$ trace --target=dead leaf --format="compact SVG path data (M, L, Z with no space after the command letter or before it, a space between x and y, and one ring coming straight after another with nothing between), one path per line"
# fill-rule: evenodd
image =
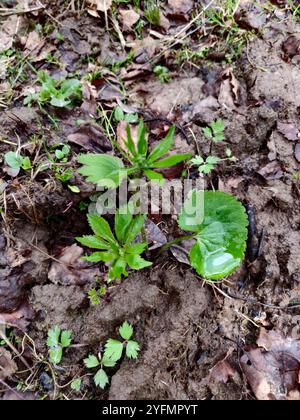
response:
M48 275L49 280L55 284L68 285L83 285L93 281L101 275L99 268L96 267L88 268L90 264L80 259L84 255L84 250L76 244L72 244L74 245L64 248L61 254L58 259L60 261L53 261L49 270Z
M149 250L151 251L161 247L167 243L167 239L166 236L159 227L152 220L148 219L147 219L145 223L145 229L148 245L149 243Z
M21 305L18 310L15 311L11 313L0 313L0 326L1 328L1 324L10 324L18 327L23 330L29 325L34 316L34 312L29 304L27 300L25 300Z
M66 135L68 142L74 143L84 148L85 150L97 152L110 151L112 148L111 144L107 138L104 134L102 129L99 125L94 122L89 120L84 123L78 128L72 127L72 132Z
M278 121L277 124L277 129L287 140L294 141L298 140L299 142L300 135L299 131L292 123L286 122L282 122Z
M167 15L176 19L183 19L187 20L188 18L188 13L193 9L194 5L194 1L192 0L168 0L168 6Z
M224 106L230 109L234 109L236 110L239 106L243 105L243 98L241 85L235 76L231 67L223 71L221 75L221 83L218 98L219 103Z
M4 393L2 400L5 401L10 401L25 400L29 401L30 400L35 400L37 399L37 395L33 392L27 391L28 392L14 391L16 390L11 391L9 390Z
M260 29L266 24L268 16L264 11L264 9L257 4L251 1L247 0L242 0L240 3L239 8L235 15L235 19L241 28L246 29Z
M281 166L277 160L274 160L262 168L258 171L257 171L264 179L269 180L274 180L282 178L284 173L283 172Z
M300 142L298 142L295 147L294 154L296 160L300 163Z
M128 126L128 122L124 121L120 121L118 124L117 129L117 142L122 150L128 154L130 154L130 153L125 145L124 141L127 141L127 137L126 128ZM137 140L137 126L135 125L130 125L132 137L134 143L137 147L138 138Z
M32 31L28 34L24 48L25 52L30 52L34 51L38 49L40 50L44 44L45 41L41 39L41 38L37 31Z
M107 12L111 8L112 4L112 0L88 0L91 6L95 7L97 11L103 12Z
M255 395L258 400L292 400L290 399L300 400L299 383L300 359L300 341L289 337L285 337L281 332L273 330L269 332L262 327L257 343L258 347L250 350L241 358L241 366Z
M82 111L83 110L92 116L95 116L97 112L97 101L98 95L96 87L94 86L90 83L86 81L82 83L82 97L83 101L81 107Z
M121 20L123 24L123 30L126 31L131 30L136 23L137 23L140 18L140 17L139 13L138 13L131 8L127 10L122 9L119 11L120 17L121 15Z
M4 381L7 378L11 377L17 370L17 366L13 359L12 358L11 353L4 348L5 347L0 347L0 380Z
M223 358L222 360L221 360L211 369L210 370L208 378L208 382L221 383L222 383L226 384L229 380L229 379L234 377L236 375L237 371L230 364L227 360L231 355L233 353L233 349L230 349Z

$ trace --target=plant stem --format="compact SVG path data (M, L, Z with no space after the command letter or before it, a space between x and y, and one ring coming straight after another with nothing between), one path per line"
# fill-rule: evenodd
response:
M158 255L159 255L170 248L174 245L183 241L191 239L195 237L195 233L193 234L192 234L176 238L162 246L159 251Z

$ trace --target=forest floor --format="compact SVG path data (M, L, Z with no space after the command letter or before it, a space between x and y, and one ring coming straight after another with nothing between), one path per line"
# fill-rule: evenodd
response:
M76 0L70 1L0 0L0 202L1 214L0 237L0 318L5 325L0 332L0 399L108 399L203 400L300 399L300 257L300 1L226 0L222 1L192 0L144 1L140 0ZM87 267L81 259L84 250L76 244L75 238L89 233L86 214L92 207L95 188L76 172L78 154L88 152L113 154L113 140L121 137L126 121L134 121L137 117L145 119L153 144L164 136L172 124L176 123L175 150L180 153L225 158L229 150L234 159L220 161L206 178L207 186L233 194L247 207L250 221L247 257L239 270L224 281L216 283L203 281L178 253L169 251L152 256L153 266L140 272L130 272L129 278L107 285L107 267L98 264ZM83 360L90 354L97 355L108 338L118 338L118 327L126 320L132 325L142 351L137 360L125 359L109 371L110 384L103 391L93 383L93 372L85 367ZM39 92L38 73L44 69L53 79L70 78L81 80L83 98L72 110L34 103L29 107L24 99ZM48 361L47 333L56 326L72 332L72 344L65 349L59 366ZM172 219L149 215L149 224L155 236L171 241L175 234ZM218 119L223 120L225 141L211 144L202 130ZM9 151L17 151L23 159L18 169L3 158ZM104 293L95 306L89 298L89 292L97 287Z

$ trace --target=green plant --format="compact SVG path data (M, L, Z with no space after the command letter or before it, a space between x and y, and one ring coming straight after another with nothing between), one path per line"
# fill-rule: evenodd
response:
M78 379L74 379L71 384L71 389L75 391L76 392L80 392L82 382L80 378L76 378Z
M137 123L138 121L138 114L136 113L128 113L124 112L122 108L119 106L117 106L114 110L114 119L116 122L125 121L129 123Z
M209 127L203 128L203 132L206 137L214 142L224 141L225 137L224 135L225 125L223 121L224 120L218 119L214 121L208 126Z
M209 156L205 159L200 156L196 156L195 158L191 159L191 161L190 161L193 165L198 166L199 173L202 174L209 174L215 167L215 166L220 160L218 157L214 156Z
M10 151L4 154L4 156L6 164L11 168L17 170L22 168L24 170L28 170L32 168L32 166L29 157L24 157L17 153L17 152Z
M107 221L102 217L96 214L87 216L90 226L95 234L76 238L78 242L87 247L100 250L99 252L95 252L88 256L83 257L84 260L95 263L100 262L104 262L110 264L109 275L109 281L119 278L123 275L127 278L128 274L126 270L127 266L134 270L139 270L151 266L152 263L143 259L141 255L147 247L147 243L132 243L144 227L145 215L139 215L133 216L127 207L117 211L115 218L115 236L113 233Z
M152 0L148 0L145 5L144 12L144 16L151 25L155 26L159 26L161 18L160 17L160 8L156 1Z
M92 305L94 306L99 304L101 299L105 296L107 288L104 286L99 289L94 288L89 291L88 294L89 299L91 304Z
M189 257L192 265L203 278L215 280L226 277L239 267L244 257L246 247L248 219L244 208L240 202L234 197L226 193L218 191L199 191L193 190L192 193L185 203L179 218L179 225L181 229L192 232L196 242L190 250Z
M60 363L62 358L64 348L68 348L71 344L71 338L72 332L69 330L64 330L63 332L59 326L55 326L54 328L49 330L48 333L47 345L49 348L50 361L56 365Z
M157 78L163 83L169 82L171 79L171 75L169 69L163 66L159 65L156 65L153 70Z
M190 153L167 156L166 155L171 149L174 143L175 126L171 127L166 137L149 153L147 133L143 121L141 121L137 131L137 142L133 139L129 125L127 127L127 139L123 141L127 150L125 154L121 148L120 150L125 159L129 162L130 166L125 167L122 160L118 157L102 154L90 154L80 155L78 159L83 166L77 171L86 177L88 181L107 188L117 188L121 183L123 179L131 175L140 176L145 175L148 179L160 181L164 179L163 175L155 171L157 169L171 167L191 157Z
M124 346L126 349L125 353L128 358L137 359L140 348L139 345L136 341L131 340L133 333L133 329L131 325L126 321L125 321L119 329L119 335L123 338L123 342L117 340L109 339L105 345L104 355L99 354L98 357L91 355L87 358L84 361L85 366L90 369L100 368L95 375L94 378L95 385L100 387L100 388L104 389L109 382L108 376L104 368L114 367L121 358L123 353Z
M37 75L37 81L41 86L40 90L35 94L29 94L24 100L24 105L30 105L36 102L41 106L49 104L55 107L61 108L66 107L72 107L75 105L76 101L80 101L82 97L82 89L81 82L76 79L64 79L56 80L52 78L49 74L44 71L39 71Z

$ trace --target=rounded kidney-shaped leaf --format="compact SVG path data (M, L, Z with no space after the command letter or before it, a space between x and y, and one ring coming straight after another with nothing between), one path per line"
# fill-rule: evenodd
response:
M227 276L239 267L244 257L246 248L248 219L243 205L234 197L226 193L218 191L198 191L194 190L186 202L179 219L179 224L182 229L196 232L197 241L190 251L190 258L192 266L196 269L197 273L206 279L216 280Z

